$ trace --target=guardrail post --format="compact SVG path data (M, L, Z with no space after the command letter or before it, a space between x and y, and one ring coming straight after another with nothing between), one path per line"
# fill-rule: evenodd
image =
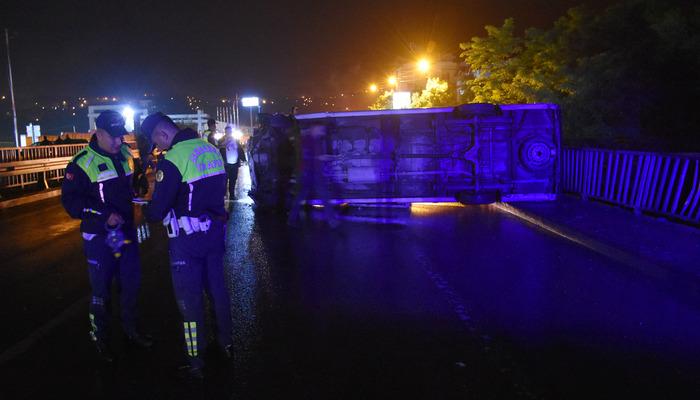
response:
M38 173L37 180L37 185L40 190L45 190L49 188L46 178L46 171L43 171Z

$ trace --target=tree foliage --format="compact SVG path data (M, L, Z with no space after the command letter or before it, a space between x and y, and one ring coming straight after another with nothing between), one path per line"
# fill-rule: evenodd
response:
M448 83L436 77L428 78L424 89L420 92L412 93L410 108L425 108L446 106L455 105L456 97L455 92L451 90ZM369 109L374 110L391 109L393 105L393 91L383 91L377 98L373 104L369 106Z
M369 106L369 110L376 110L391 109L392 107L393 95L393 91L385 91L379 95L373 104Z
M411 108L421 108L438 107L450 105L453 105L455 97L453 91L451 91L447 82L435 77L436 78L428 78L425 89L420 92L414 93L412 94L411 103Z
M473 95L473 102L510 103L554 102L562 105L565 140L572 144L582 143L634 147L658 147L700 151L700 136L697 131L700 119L693 106L700 93L700 7L679 5L669 0L625 0L596 15L581 7L571 9L548 29L528 29L517 35L514 19L506 19L501 27L486 26L486 37L477 37L460 45L462 58L469 68L465 86Z

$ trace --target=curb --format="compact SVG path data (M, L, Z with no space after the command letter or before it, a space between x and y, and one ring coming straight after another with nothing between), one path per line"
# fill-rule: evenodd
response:
M648 278L663 281L667 288L697 302L700 298L700 279L693 275L658 264L631 252L609 245L574 229L562 225L536 214L522 209L512 204L499 202L492 205L499 210L510 214L558 236L576 243L633 269Z
M23 196L16 198L5 200L0 201L0 209L5 209L46 199L56 197L61 195L61 189L51 189L53 190L44 191L39 193Z

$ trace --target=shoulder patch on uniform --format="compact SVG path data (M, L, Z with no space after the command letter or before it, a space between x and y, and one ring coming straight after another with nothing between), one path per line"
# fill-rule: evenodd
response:
M161 182L163 180L164 176L164 172L161 170L157 170L155 178L156 182Z

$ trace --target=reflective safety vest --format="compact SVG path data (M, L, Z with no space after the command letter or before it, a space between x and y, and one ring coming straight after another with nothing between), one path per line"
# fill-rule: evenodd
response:
M165 155L165 159L173 163L180 173L182 177L182 182L189 184L208 177L225 173L224 163L222 158L218 149L203 139L195 138L176 143Z
M114 179L119 177L118 173L114 165L112 158L100 154L88 145L83 151L81 151L73 157L72 161L84 171L92 183L102 183L109 180ZM121 145L121 152L124 159L121 161L124 172L126 176L132 175L134 171L134 164L133 157L127 145Z

